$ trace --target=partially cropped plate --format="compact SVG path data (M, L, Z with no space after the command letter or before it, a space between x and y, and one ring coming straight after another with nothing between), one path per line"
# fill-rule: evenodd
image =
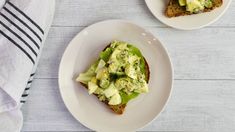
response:
M222 6L215 9L210 12L202 13L193 15L176 17L174 18L169 18L165 16L165 10L167 6L169 0L145 0L146 3L148 7L154 16L160 21L165 24L169 26L177 29L188 30L198 29L206 26L213 23L214 22L220 18L228 8L231 2L231 0L223 0L223 4Z
M87 127L93 130L112 132L116 131L120 132L125 131L133 131L144 126L155 118L161 111L166 103L171 91L173 74L170 59L163 45L150 33L144 29L136 25L126 21L120 20L110 20L106 21L100 22L86 28L77 35L69 44L62 58L59 71L59 86L62 97L66 106L72 115L79 121ZM149 86L150 90L148 94L143 94L130 102L129 102L123 115L116 115L93 95L88 95L87 89L83 88L83 86L74 81L76 76L80 73L85 71L89 66L92 63L98 58L98 54L113 40L119 40L126 41L133 44L141 50L150 67L150 81Z

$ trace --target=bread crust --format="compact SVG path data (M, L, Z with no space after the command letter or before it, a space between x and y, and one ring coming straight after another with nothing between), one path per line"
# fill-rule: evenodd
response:
M109 101L101 101L107 106L115 113L120 115L123 114L124 110L125 110L126 104L113 105L109 105L108 102ZM145 58L144 57L145 65L145 70L147 72L145 72L147 84L149 82L150 74L149 66ZM84 88L88 89L88 86L85 84L81 82L80 82L82 86L83 84ZM108 45L107 45L103 51L104 51L112 45L110 44ZM98 95L96 94L92 94L95 95L98 99Z
M170 18L173 17L175 17L182 16L195 14L196 13L191 13L187 11L186 12L186 7L184 6L180 6L178 2L178 0L170 0L165 11L165 15ZM201 12L204 13L202 12L207 12L211 11L216 8L221 6L223 4L223 0L213 0L213 6L210 8L206 8Z

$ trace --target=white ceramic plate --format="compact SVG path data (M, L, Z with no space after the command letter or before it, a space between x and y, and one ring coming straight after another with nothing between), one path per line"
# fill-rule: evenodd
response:
M198 29L206 26L213 23L214 22L220 18L228 8L231 2L231 0L223 0L223 4L221 7L217 8L210 12L192 15L187 16L183 16L179 17L171 18L166 17L164 13L169 0L145 0L146 3L148 7L155 17L163 23L164 23L167 25L177 29L188 30Z
M100 131L120 131L132 131L144 126L155 118L163 108L170 94L172 83L173 74L170 60L166 51L162 45L152 34L140 27L127 21L119 20L109 20L107 21L100 22L86 28L82 31L71 41L62 58L59 71L59 85L61 94L65 104L73 116L84 125L93 130ZM88 95L87 89L74 81L75 77L80 73L85 71L93 61L97 59L99 53L113 40L120 40L132 43L140 49L145 57L150 67L150 81L149 85L150 89L149 93L143 94L130 102L129 102L123 115L116 115L93 95Z

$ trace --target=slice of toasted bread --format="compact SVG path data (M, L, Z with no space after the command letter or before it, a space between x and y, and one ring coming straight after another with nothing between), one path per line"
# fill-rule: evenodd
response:
M184 6L180 6L178 0L169 0L169 2L166 9L165 14L168 17L173 17L182 16L194 14L195 13L191 13L187 11L186 12L186 7ZM223 0L212 0L213 6L210 8L206 8L201 12L208 12L216 8L221 6L223 4Z
M108 102L109 101L101 101L104 103L115 113L118 114L123 114L124 110L125 110L126 104L113 105L109 105ZM148 64L145 58L144 57L145 63L145 68L146 82L148 83L150 75L149 65ZM88 89L88 86L85 84L81 82L80 82L84 87ZM110 43L108 46L107 45L103 51L107 49L106 48L110 47L111 45ZM98 99L98 95L96 94L92 94L95 95Z

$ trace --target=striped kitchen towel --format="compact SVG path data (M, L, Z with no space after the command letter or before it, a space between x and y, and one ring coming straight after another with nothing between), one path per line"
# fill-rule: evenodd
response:
M0 4L3 3L0 10L0 130L9 132L14 131L20 131L22 124L22 115L19 109L21 104L25 102L25 98L27 97L35 72L45 39L47 35L50 25L51 25L54 12L55 1L53 0L0 0Z

